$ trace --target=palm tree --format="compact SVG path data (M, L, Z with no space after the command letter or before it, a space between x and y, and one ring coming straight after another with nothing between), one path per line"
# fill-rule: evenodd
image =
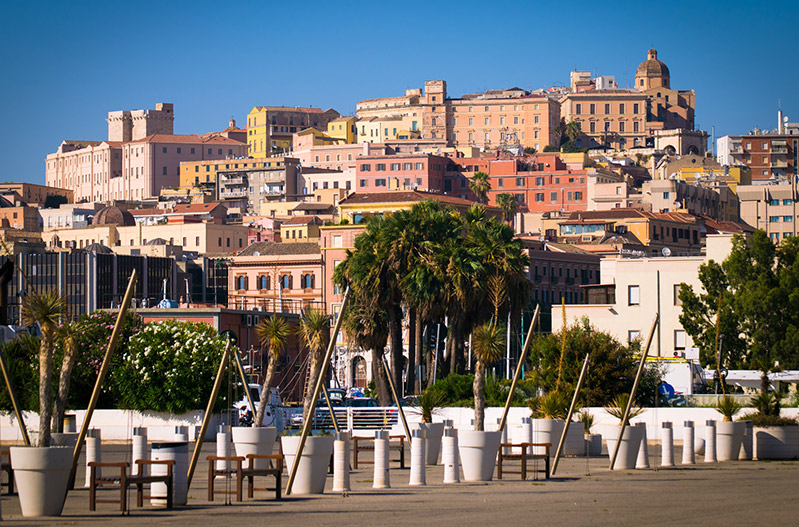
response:
M304 313L299 322L299 333L304 344L308 349L311 362L311 369L303 406L303 420L311 419L310 410L315 405L316 401L312 401L314 388L321 371L323 356L330 338L330 316L317 309L310 308Z
M253 421L253 428L262 426L271 389L278 363L285 351L291 331L289 325L284 318L273 315L262 320L256 327L256 336L261 345L266 347L269 355L267 370L262 384L261 395L256 415Z
M511 193L502 193L497 196L496 201L503 214L503 221L509 224L518 208L518 202Z
M39 325L41 332L41 337L39 353L39 415L40 419L39 428L39 446L49 446L51 434L50 430L52 418L52 359L56 329L66 310L66 299L58 291L50 290L42 292L34 291L23 297L21 312L22 321L25 326Z
M71 382L71 376L77 357L77 333L78 329L76 323L64 323L57 330L56 337L61 343L64 352L59 377L58 391L56 396L53 420L53 431L57 433L63 432L63 422L66 404Z
M486 366L491 364L501 359L503 355L505 344L505 324L497 324L492 321L475 328L472 334L472 351L476 360L473 387L475 404L474 421L474 429L478 431L484 430L485 405L484 383Z
M478 170L472 177L469 185L470 189L475 195L478 202L485 205L488 201L488 193L491 189L488 174Z
M582 134L581 126L580 122L573 120L566 124L564 132L570 141L576 141Z

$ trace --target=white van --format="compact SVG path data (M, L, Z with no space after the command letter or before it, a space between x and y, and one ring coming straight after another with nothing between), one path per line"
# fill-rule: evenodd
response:
M277 388L274 387L269 390L271 391L262 426L277 426L276 422L278 413L282 404L282 401ZM260 402L262 386L256 383L249 383L250 393L257 412ZM239 418L241 419L246 415L249 410L249 401L244 393L241 399L233 405L239 411ZM241 391L241 385L239 385L239 391Z

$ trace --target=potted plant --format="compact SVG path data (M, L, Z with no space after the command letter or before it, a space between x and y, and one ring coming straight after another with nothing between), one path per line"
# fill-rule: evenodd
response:
M601 441L601 434L592 434L591 432L594 422L594 417L588 410L584 409L577 413L577 421L582 424L583 428L584 436L587 447L587 455L592 456L596 456L601 455L602 442Z
M738 460L739 455L746 431L746 421L733 421L734 416L741 410L742 406L732 396L726 395L717 401L716 409L723 417L722 421L716 423L716 440L717 460L721 461Z
M22 513L24 517L57 516L61 514L67 490L69 475L72 464L72 450L67 447L51 447L52 390L53 351L57 328L66 312L66 300L58 291L32 291L23 297L21 313L23 324L27 326L39 325L41 336L39 352L39 435L37 447L14 447L10 449L11 463L14 468Z
M630 426L630 420L644 412L643 409L633 404L630 409L614 466L613 470L630 470L635 468L638 455L645 429L641 427ZM605 411L619 420L619 426L622 426L622 421L629 399L629 394L621 394L614 399L611 406L605 406ZM618 438L618 434L614 433L613 437L607 440L609 454L611 457L615 448L615 444Z
M472 351L476 359L473 389L475 406L474 415L474 430L459 430L458 445L465 481L490 481L493 475L496 458L501 439L501 431L484 431L485 406L484 384L486 365L495 362L501 358L504 352L505 332L504 325L492 322L476 327L472 335Z
M276 437L277 431L275 427L262 427L269 401L269 396L274 380L278 362L285 352L291 331L286 319L273 315L262 320L256 327L256 336L262 346L266 347L269 355L267 370L263 380L258 407L251 427L238 426L231 429L233 440L237 455L245 457L249 454L268 455L272 453ZM263 459L257 459L255 468L266 468L267 460Z
M565 420L568 410L568 399L558 391L554 391L542 396L528 400L528 406L531 410L533 436L532 434L532 443L551 443L550 454L553 455L561 437L565 424ZM534 454L544 454L545 447L534 447Z
M780 403L778 397L773 392L763 392L751 400L758 411L743 416L741 420L750 420L753 424L753 458L758 460L769 459L799 459L799 426L796 419L780 416Z
M324 492L328 467L333 452L334 438L331 434L322 433L318 435L309 435L304 446L292 489L292 494L320 494ZM330 317L319 310L308 309L300 319L298 332L304 344L308 349L311 362L311 372L304 401L303 424L309 419L312 419L316 401L312 400L314 387L321 371L323 355L330 337ZM285 436L280 439L288 470L293 466L301 436Z
M440 450L444 427L444 423L433 423L432 416L436 409L440 407L445 398L445 394L438 390L432 388L428 388L419 395L417 400L419 411L421 415L421 422L417 426L425 432L426 444L426 464L431 465L437 464Z

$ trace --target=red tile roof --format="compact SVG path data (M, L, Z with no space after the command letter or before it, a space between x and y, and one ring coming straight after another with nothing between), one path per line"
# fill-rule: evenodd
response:
M294 216L282 223L283 226L290 225L322 225L323 223L321 219L316 216L308 215L302 216Z
M206 137L197 134L187 135L161 134L153 134L151 135L131 142L134 143L164 143L193 144L202 143L225 144L241 146L245 144L244 143L225 137L220 136Z
M219 203L212 203L190 204L175 205L173 212L176 214L191 214L208 213L223 205Z
M476 204L476 202L448 195L421 191L395 191L372 193L359 193L353 194L340 201L338 205L353 205L364 204L387 203L417 202L427 200L434 200L439 201L444 204L463 205L470 206ZM496 207L486 207L493 210Z

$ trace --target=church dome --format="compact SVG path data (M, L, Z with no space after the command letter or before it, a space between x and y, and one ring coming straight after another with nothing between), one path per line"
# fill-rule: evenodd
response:
M94 216L92 221L92 225L108 225L115 224L119 226L135 226L135 220L131 213L116 206L108 206L98 211Z
M648 58L638 66L636 73L636 77L642 76L643 77L669 77L670 73L668 67L662 62L657 59L657 51L651 48L648 52Z

